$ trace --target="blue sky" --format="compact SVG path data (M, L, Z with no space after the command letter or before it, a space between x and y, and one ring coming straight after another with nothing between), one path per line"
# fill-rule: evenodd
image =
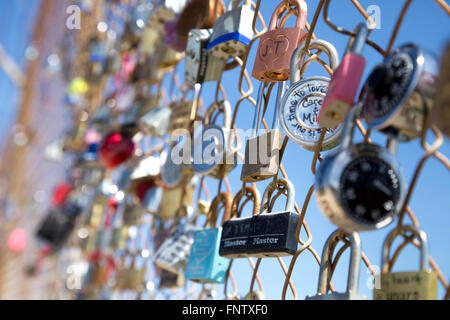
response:
M448 230L450 223L450 192L449 173L437 160L431 159L425 165L416 187L410 204L424 230L428 233L431 253L440 267L446 278L450 279L450 256L448 248L450 237ZM409 42L414 42L440 55L446 40L450 39L449 27L450 23L449 18L433 0L417 0L413 2L395 41L394 48ZM39 0L18 0L12 1L0 0L0 41L17 63L22 64L24 52L29 38L30 23L35 13ZM296 202L301 206L309 188L315 182L310 170L312 154L290 141L283 162L284 166L296 188ZM292 277L299 299L316 292L319 267L311 254L305 251L298 259ZM398 14L404 1L380 0L360 1L364 8L374 4L381 8L381 29L374 31L370 38L386 48ZM327 237L335 228L319 211L313 197L305 217L313 236L312 246L321 255L323 245ZM284 278L283 273L276 259L263 259L259 273L268 299L280 299ZM10 125L17 108L18 95L13 86L0 69L0 99L3 103L0 121L0 130ZM332 20L337 24L351 30L363 19L349 1L332 1L329 12ZM380 265L382 240L393 225L382 230L361 233L363 249L373 265ZM418 140L400 145L398 158L404 169L408 182L411 180L413 172L423 152ZM333 43L342 57L348 38L331 30L320 16L315 32L318 38ZM246 260L233 262L233 271L240 295L247 295L252 271ZM400 271L414 270L419 264L417 249L408 247L401 256L395 268ZM239 98L237 87L238 70L231 70L224 75L223 80L228 97L233 107ZM253 116L253 108L247 101L241 105L236 124L238 128L246 129L250 128ZM338 291L344 290L348 263L348 253L345 253L332 281ZM381 56L369 46L363 51L367 61L365 77L375 65L381 62ZM360 276L360 293L371 298L372 294L366 284L370 278L363 264ZM278 1L262 1L261 11L267 24ZM229 176L234 195L242 184L239 179L241 171L240 165ZM208 83L204 87L202 96L207 107L214 99L214 84ZM310 24L319 0L307 1L309 14L307 19ZM320 67L313 65L307 71L305 76L326 75ZM256 49L256 44L251 51L247 69L250 74ZM440 151L444 154L450 156L450 145L447 139ZM217 190L217 182L208 178L209 191ZM376 132L373 136L374 141L384 144L385 138ZM268 182L261 182L256 185L262 194ZM273 106L273 96L268 111L270 125ZM218 299L222 297L223 286L216 286L219 293ZM285 205L281 200L275 208L281 210ZM178 69L180 76L185 72L182 64ZM252 78L253 87L257 88L258 82ZM439 298L443 295L442 287L439 287ZM284 258L285 264L289 265L290 258ZM289 18L289 24L293 24L293 18ZM429 142L433 139L430 133ZM302 239L306 236L302 231ZM288 298L292 297L288 290Z

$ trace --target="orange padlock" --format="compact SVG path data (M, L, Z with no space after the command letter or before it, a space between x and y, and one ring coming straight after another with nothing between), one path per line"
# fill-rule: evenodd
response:
M307 13L307 5L304 0L294 0L290 2L284 1L279 4L272 15L268 31L261 36L255 60L252 76L260 81L269 82L276 82L289 80L290 74L290 60L293 53L297 46L304 41L307 35L305 28ZM296 27L286 28L278 28L280 19L284 12L290 9L290 3L296 3L297 16Z

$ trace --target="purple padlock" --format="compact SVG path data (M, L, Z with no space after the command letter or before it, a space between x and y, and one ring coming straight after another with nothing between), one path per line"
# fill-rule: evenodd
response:
M178 52L184 52L186 49L186 42L182 41L178 36L177 29L178 22L177 20L173 20L165 23L164 28L165 32L164 39L168 46L172 49Z

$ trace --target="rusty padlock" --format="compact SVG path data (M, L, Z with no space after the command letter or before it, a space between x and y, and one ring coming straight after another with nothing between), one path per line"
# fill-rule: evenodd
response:
M276 8L271 18L269 30L261 36L252 73L252 76L258 80L265 82L273 82L289 80L290 74L290 62L292 54L299 44L305 40L307 33L305 27L307 15L307 5L304 0L294 0L296 7L298 15L296 23L296 27L288 28L277 28L281 17L285 11L290 9L290 5L288 5L286 1L282 1Z

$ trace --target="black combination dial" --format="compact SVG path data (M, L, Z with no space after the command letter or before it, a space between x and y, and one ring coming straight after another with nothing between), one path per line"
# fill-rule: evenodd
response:
M384 117L400 105L407 94L411 84L414 72L414 65L412 55L407 51L401 51L393 56L383 64L376 67L369 76L366 89L367 95L365 99L365 112L369 119L368 120L380 118Z
M350 162L344 170L340 178L340 200L347 214L351 215L354 219L363 223L375 224L389 217L397 214L398 203L401 194L399 176L391 166L379 158L366 156L368 157L359 157Z

